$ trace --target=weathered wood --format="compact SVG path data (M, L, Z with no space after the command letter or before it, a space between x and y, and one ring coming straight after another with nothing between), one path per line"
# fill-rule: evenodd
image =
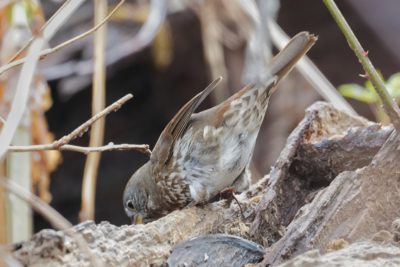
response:
M316 184L320 183L327 185L340 173L347 170L350 171L368 165L394 129L391 127L386 127L382 128L378 125L372 125L367 127L355 127L350 129L342 136L333 136L330 138L315 142L305 142L300 145L289 171L295 175L301 177L311 184Z
M351 266L362 267L389 266L400 266L400 248L397 246L388 242L383 243L379 242L362 241L364 242L357 242L339 250L322 255L318 250L313 250L303 254L279 266L280 267L298 267L302 266L323 267Z
M370 130L376 130L380 128L377 125L362 118L349 115L334 108L332 105L321 102L317 102L307 109L305 117L289 137L286 145L280 156L271 171L266 190L262 197L262 200L256 208L256 215L255 220L251 228L251 234L257 242L264 241L264 245L269 246L278 240L284 232L284 227L290 223L298 211L303 205L311 200L316 191L327 185L326 183L311 183L301 175L294 174L293 169L299 161L309 159L308 155L300 155L299 152L305 144L312 144L321 142L346 135L350 128L355 127L363 128L372 127ZM332 170L332 171L338 173L344 169ZM320 171L317 166L313 166L315 171ZM312 158L322 157L322 155L314 155ZM320 151L330 153L333 151ZM368 146L364 149L368 150Z
M264 263L273 265L293 256L315 248L324 251L331 240L338 239L344 239L349 242L353 242L357 240L370 238L379 231L390 229L392 223L400 214L400 173L398 169L398 160L400 156L400 138L396 132L392 132L390 138L375 156L368 166L352 171L346 171L339 174L329 186L318 193L311 203L303 207L287 228L286 232L281 239L268 249Z

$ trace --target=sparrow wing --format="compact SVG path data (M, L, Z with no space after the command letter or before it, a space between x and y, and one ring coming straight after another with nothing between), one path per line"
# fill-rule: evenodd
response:
M184 105L167 125L161 134L154 148L150 159L154 167L154 171L157 172L163 168L167 164L171 157L175 143L183 134L193 113L198 107L201 103L210 93L218 84L222 79L222 77L219 77L212 82L201 92L194 97Z

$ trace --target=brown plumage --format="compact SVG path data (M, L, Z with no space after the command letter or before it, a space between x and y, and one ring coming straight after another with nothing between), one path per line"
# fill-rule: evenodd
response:
M263 83L247 86L220 104L196 114L194 112L207 95L215 88L221 78L214 81L204 90L198 94L185 104L163 130L153 150L150 160L134 173L126 186L123 198L123 202L127 215L138 222L143 218L148 221L164 215L171 211L184 207L190 203L202 203L208 201L225 188L232 186L239 191L245 190L250 185L250 175L248 169L258 133L266 112L269 98L276 88L276 84L293 68L295 64L313 45L318 38L306 32L300 32L289 43L272 61L269 67L269 78Z

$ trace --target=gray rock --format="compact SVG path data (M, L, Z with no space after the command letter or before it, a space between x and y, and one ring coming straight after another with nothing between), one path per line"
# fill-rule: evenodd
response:
M250 263L257 263L262 260L264 253L263 247L253 242L233 235L215 234L196 237L178 244L176 248L174 249L167 262L169 267L174 267L199 266L203 267L214 266L225 266L240 267Z

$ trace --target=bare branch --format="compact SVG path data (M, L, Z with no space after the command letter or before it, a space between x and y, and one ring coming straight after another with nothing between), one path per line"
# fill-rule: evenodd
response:
M72 12L82 4L85 0L66 0L63 4L45 23L36 35L39 36L43 35L47 28L52 28L51 32L52 31L56 28L53 26L57 25L58 28L62 23L58 23L63 22L65 18L69 16ZM31 45L35 38L35 36L34 36L22 47L21 47L19 51L12 57L11 57L7 63L10 63L18 58L21 54L24 51ZM48 31L45 35L45 37L47 37ZM59 17L62 17L60 21ZM49 39L51 38L47 38L45 39Z
M41 51L40 56L40 60L44 59L49 55L56 52L65 47L73 43L90 35L94 32L96 31L106 23L122 5L126 0L121 0L105 18L99 23L94 27L85 32L74 37L52 48L48 48ZM9 70L24 63L26 60L25 56L21 58L13 61L7 64L0 67L0 75Z
M62 137L61 139L54 141L52 145L56 148L58 148L68 143L73 140L79 136L83 135L83 133L87 131L91 125L99 119L107 115L113 111L117 111L120 107L133 97L133 95L132 94L128 94L123 97L112 104L88 120L73 131L69 134Z
M164 23L167 12L167 5L168 1L162 0L151 0L150 5L150 12L148 18L135 36L126 41L111 48L106 57L107 72L111 72L115 71L116 65L125 60L149 45L156 35L160 26ZM84 76L93 74L93 58L90 59L82 60L76 63L70 62L55 66L63 68L67 67L68 71L63 71L63 74L56 79L74 76ZM44 70L45 75L46 77L46 70Z
M107 115L113 111L117 111L120 107L134 96L128 93L127 95L118 100L101 111L71 132L70 134L66 135L50 144L46 144L25 146L14 146L12 145L8 147L8 152L26 152L48 150L57 150L78 152L86 154L94 152L98 152L113 151L117 150L121 151L132 150L138 151L145 154L150 155L151 153L148 145L143 144L139 145L133 144L118 144L116 145L111 142L104 146L89 147L85 147L73 145L68 145L69 142L78 137L82 135L88 130L91 125L99 119Z
M94 152L101 152L117 150L122 151L131 150L135 150L146 154L150 156L151 152L148 145L124 144L118 144L116 145L111 142L105 146L91 147L85 147L72 145L68 145L69 142L81 135L88 130L91 125L99 119L107 115L113 111L117 111L120 107L133 97L131 94L127 94L127 95L118 100L94 116L78 127L72 132L55 141L51 144L36 145L24 146L9 146L8 151L11 152L26 152L46 150L57 150L78 152L86 154Z
M94 152L118 151L123 151L134 150L149 155L151 154L151 152L148 145L143 144L139 145L133 144L114 144L111 142L108 144L103 146L95 147L87 147L72 145L67 144L57 148L52 144L39 145L23 146L10 146L8 152L30 152L34 151L53 150L57 150L77 152L81 153L86 154Z

